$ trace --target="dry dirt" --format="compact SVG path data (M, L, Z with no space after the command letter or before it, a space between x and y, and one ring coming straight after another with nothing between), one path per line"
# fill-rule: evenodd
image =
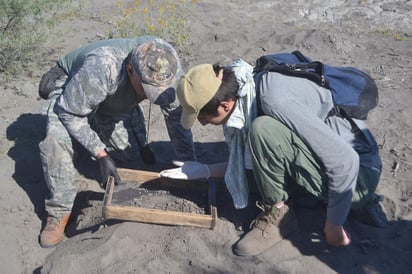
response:
M3 137L0 141L0 173L3 180L0 193L0 264L4 273L261 273L410 273L412 269L412 121L411 117L412 107L412 5L411 1L370 0L360 1L326 1L234 0L222 1L200 0L190 6L189 20L191 29L189 49L180 52L185 68L202 63L226 63L240 56L252 64L260 55L277 52L288 52L298 49L314 59L341 66L353 66L363 69L375 78L379 89L380 99L379 106L370 113L368 123L380 146L384 166L378 193L386 197L384 202L390 223L386 229L368 227L349 218L345 225L352 237L352 245L344 248L332 248L326 244L322 232L324 208L298 209L300 233L282 241L262 255L249 258L239 258L232 254L232 247L257 212L253 207L235 211L225 190L216 195L219 219L215 230L103 220L101 216L103 193L95 180L97 166L85 155L83 160L85 164L79 165L79 191L74 212L67 229L65 241L55 248L44 249L39 246L38 239L44 217L44 199L47 192L40 165L38 144L44 136L45 120L38 113L43 102L37 99L37 87L40 77L49 67L43 66L31 77L21 77L2 86L4 96L0 103L0 126ZM115 9L116 0L84 0L83 16L61 24L51 35L46 46L50 49L50 63L65 52L86 43L99 39L110 23L107 16ZM209 163L225 160L227 150L223 141L221 128L196 124L193 129L199 160ZM159 109L153 109L150 138L160 164L150 168L136 162L133 167L157 170L169 165L172 159L169 141ZM392 171L395 161L400 165L396 172Z

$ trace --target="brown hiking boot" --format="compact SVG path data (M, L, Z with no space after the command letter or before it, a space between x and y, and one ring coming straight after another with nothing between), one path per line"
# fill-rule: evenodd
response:
M59 219L50 215L47 219L46 224L42 231L40 235L40 245L43 247L51 247L56 245L63 240L64 231L70 217L70 214L68 214L60 219Z
M297 219L292 208L289 208L286 204L280 208L276 208L275 206L263 205L263 207L258 201L255 205L263 211L251 224L251 230L241 239L234 245L234 254L241 256L250 256L259 254L273 246L287 236L297 230Z

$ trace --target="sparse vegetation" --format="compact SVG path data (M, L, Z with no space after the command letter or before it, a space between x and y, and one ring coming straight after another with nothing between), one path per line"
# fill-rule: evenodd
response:
M405 35L403 35L398 32L397 31L394 35L394 39L397 41L408 41L408 37Z
M37 59L44 53L40 47L47 37L49 30L59 22L75 14L73 5L71 0L0 0L0 73L7 76L16 72L20 69L24 69L30 63Z
M373 29L372 32L374 33L378 33L382 35L387 38L393 39L396 41L409 41L411 36L405 33L402 34L400 31L398 31L391 29L387 28L385 29Z
M187 20L188 12L188 4L194 4L198 0L160 0L156 1L150 0L145 1L137 0L130 6L125 6L123 2L118 2L117 7L120 11L120 15L116 16L113 20L113 29L108 30L108 38L121 37L134 37L144 35L155 35L171 41L178 46L184 46L188 40L189 28Z
M39 63L47 53L47 49L41 48L52 28L62 21L78 16L82 8L81 4L75 5L73 0L0 0L0 70L3 80L22 70L26 70L35 63ZM197 0L138 0L127 6L122 2L117 3L118 13L108 20L112 28L106 31L106 38L125 37L134 37L149 34L159 36L172 42L177 46L183 46L188 42L189 28L187 20L188 14L188 4L196 4Z

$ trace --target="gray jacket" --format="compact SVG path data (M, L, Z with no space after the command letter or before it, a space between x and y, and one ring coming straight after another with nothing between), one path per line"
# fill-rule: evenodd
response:
M328 203L327 218L337 224L341 224L346 220L351 204L352 193L355 187L360 165L381 170L381 162L378 147L373 137L362 121L354 120L371 142L367 145L356 135L352 133L350 124L344 119L334 116L327 118L329 112L333 106L332 96L329 91L306 79L286 76L278 73L270 72L263 75L259 85L261 109L264 113L277 119L294 131L313 151L323 164L325 173L328 178L329 199ZM364 152L359 156L355 149L359 151Z

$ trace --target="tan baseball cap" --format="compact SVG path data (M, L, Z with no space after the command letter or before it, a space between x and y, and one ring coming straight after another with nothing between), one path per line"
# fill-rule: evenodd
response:
M170 104L176 100L176 90L179 79L183 76L183 72L180 60L174 48L169 43L159 38L149 42L142 44L132 51L131 58L131 63L134 69L138 74L141 79L143 88L148 99L153 103L159 105Z
M213 98L222 82L221 79L222 72L217 76L211 64L202 64L194 67L183 77L180 79L177 91L178 98L183 108L181 119L181 123L184 128L188 129L192 127L198 116L201 109Z

